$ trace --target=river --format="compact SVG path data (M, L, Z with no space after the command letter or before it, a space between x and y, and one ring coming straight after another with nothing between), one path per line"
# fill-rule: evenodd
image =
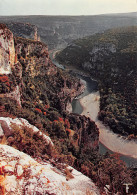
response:
M120 157L120 159L124 161L127 165L128 166L133 167L137 167L137 142L129 140L127 140L121 136L118 135L114 133L106 126L100 121L98 120L98 116L100 101L100 96L98 91L97 90L97 86L96 82L87 78L86 79L82 77L86 86L85 92L76 99L73 100L72 105L72 112L87 116L91 118L91 120L95 121L96 124L99 129L100 134L99 135L99 142L100 140L99 146L99 150L100 154L105 154L106 152L113 153L119 153Z
M129 141L114 133L106 126L100 121L98 120L98 116L100 101L100 96L98 91L97 90L97 82L85 76L79 76L81 80L86 87L84 93L82 94L77 98L73 100L72 105L72 112L75 113L81 114L91 118L91 120L95 121L95 122L99 129L99 150L100 154L105 154L106 152L113 153L119 153L120 157L120 159L124 161L127 165L128 166L133 167L137 167L137 142L131 141ZM55 61L54 57L52 57L52 60L54 64L60 68L64 69L64 66Z

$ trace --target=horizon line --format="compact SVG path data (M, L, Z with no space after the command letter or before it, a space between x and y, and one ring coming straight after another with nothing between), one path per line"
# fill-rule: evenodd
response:
M0 17L12 17L19 16L17 17L30 16L68 16L72 17L79 16L93 16L108 15L112 15L127 14L131 14L136 13L137 15L137 12L110 12L112 13L107 13L93 14L86 15L84 14L79 15L67 14L69 15L65 14L46 14L48 15L44 14L46 15L42 14L26 14L18 15L19 14L15 15L17 14L13 15L0 15Z

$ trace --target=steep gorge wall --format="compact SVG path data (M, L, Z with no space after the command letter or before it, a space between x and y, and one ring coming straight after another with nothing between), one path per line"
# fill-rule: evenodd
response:
M13 74L16 81L14 88L14 90L9 93L1 94L0 97L2 98L6 97L7 98L15 99L20 106L25 99L24 98L25 93L29 90L30 96L36 93L36 97L34 100L30 99L31 103L35 104L39 102L43 102L44 101L39 99L43 92L45 94L46 94L50 102L51 106L57 109L59 113L63 113L66 109L69 102L70 104L74 98L84 91L84 85L77 79L73 78L64 72L60 71L51 61L49 57L48 49L47 45L40 42L35 41L22 38L17 38L13 39L13 35L4 25L4 27L9 34L5 34L5 40L7 40L10 34L10 40L12 44L12 47L14 51L14 55L9 57L10 61L8 62L8 66L10 63L9 69L13 71L9 74L11 75ZM98 132L97 128L92 122L85 118L85 119L75 115L68 118L72 124L72 128L78 132L80 138L79 141L79 146L83 143L88 139L89 145L94 146L94 142L98 140ZM42 92L41 87L37 90L37 85L34 81L40 83L46 85ZM44 84L44 80L35 81L35 77L45 79L45 84ZM1 63L1 68L4 69L5 65ZM83 134L83 138L86 135L85 140L81 138ZM72 123L76 120L76 124ZM85 134L88 130L88 135ZM89 134L93 136L88 137ZM99 146L96 144L95 148ZM80 127L78 123L81 123ZM14 41L15 43L15 49L14 46Z
M11 73L11 69L14 65L15 59L15 53L14 42L13 35L9 29L7 29L7 27L5 25L1 24L0 27L0 74L7 74Z
M85 89L79 79L76 79L64 71L59 70L52 62L49 57L48 49L47 45L36 41L20 38L14 38L11 32L7 30L5 31L10 33L10 41L13 43L12 48L14 48L14 55L9 56L9 61L5 61L1 65L2 70L5 70L5 72L1 72L0 79L2 88L6 88L5 93L0 95L0 120L0 133L1 143L7 144L15 147L19 150L39 159L41 159L41 163L46 160L52 158L57 160L62 159L63 163L73 164L76 158L75 156L75 152L80 154L92 150L96 152L98 151L98 130L94 123L89 118L69 114L66 110L67 104L71 102L75 96L79 95ZM19 187L19 193L22 194L22 187L16 180L16 170L13 166L8 169L8 174L12 174L10 178L6 176L6 181L10 182L13 187L9 189L6 184L7 195L12 191L17 192ZM89 190L88 180L85 180L85 185L81 188L76 188L76 193L73 186L70 185L70 193L85 194L87 190L97 194L92 187ZM21 173L21 179L23 178L30 182L33 189L40 185L34 174L35 184L31 180L27 179L22 165L20 163ZM1 153L4 157L8 147L4 145ZM67 178L60 179L58 184L56 185L62 188L61 182L67 179L68 181L68 175ZM53 146L53 142L55 147L52 151L46 149L47 145ZM4 162L4 166L8 164L5 158L0 158L1 161ZM43 179L43 174L38 172L40 180ZM8 66L10 71L7 74L5 66ZM5 169L1 174L4 180ZM8 82L14 87L10 89ZM80 181L79 182L76 177L76 183L78 186ZM52 189L47 192L52 195ZM44 194L47 189L45 186L44 192L40 189ZM46 136L45 133L49 133L50 137ZM35 167L32 167L32 172L35 171ZM32 189L29 189L30 194L32 194ZM58 164L54 161L54 167ZM24 188L25 192L27 192L28 188ZM54 194L59 194L57 190ZM56 152L54 157L52 153ZM8 40L7 36L4 40ZM14 149L10 148L14 153ZM27 167L31 167L30 163ZM21 155L24 156L23 152ZM11 168L13 171L10 172ZM72 178L74 178L72 173Z
M23 71L28 73L31 77L34 77L41 74L42 75L44 75L51 71L49 70L53 68L52 63L50 67L49 65L50 61L49 56L48 49L47 45L46 45L43 43L31 40L20 38L15 38L15 47L18 60L19 61L20 61L22 65L24 70ZM56 69L54 66L55 71L56 73Z
M93 150L96 151L98 151L99 147L99 131L96 125L95 126L95 122L91 121L90 118L76 114L71 113L69 116L69 118L71 125L76 131L78 135L78 143L79 147L81 147L83 153L89 152Z
M0 97L8 97L16 100L19 105L21 106L20 93L20 85L22 77L22 68L19 62L17 62L17 55L15 51L14 38L12 33L4 24L0 24Z

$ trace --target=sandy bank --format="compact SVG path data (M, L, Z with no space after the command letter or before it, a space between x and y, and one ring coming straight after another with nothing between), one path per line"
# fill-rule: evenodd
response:
M132 141L128 141L119 136L115 134L107 127L100 121L97 118L97 117L99 110L100 100L99 102L100 97L99 92L97 92L88 95L80 99L80 103L83 108L82 116L83 115L84 115L91 118L95 122L99 129L100 134L99 137L100 142L104 145L110 150L114 152L116 152L125 155L135 158L137 158L137 142Z

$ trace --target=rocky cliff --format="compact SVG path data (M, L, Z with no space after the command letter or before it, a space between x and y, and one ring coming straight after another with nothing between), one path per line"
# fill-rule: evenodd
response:
M39 194L43 195L45 194L64 195L64 194L68 195L72 194L79 195L83 195L87 193L91 193L94 195L98 195L99 193L97 189L90 179L82 174L71 167L66 168L66 167L62 165L62 170L58 169L51 164L44 162L40 161L38 162L27 155L11 147L4 145L0 145L0 179L1 193L7 195L17 194L18 195L28 194L32 195L35 194ZM64 173L67 172L67 174Z
M49 59L48 46L40 42L35 41L26 39L16 37L15 40L15 46L17 58L20 63L23 64L23 71L28 73L30 75L28 76L34 77L41 74L43 75L48 74L51 72L53 72L50 74L55 74L56 72L56 67L52 65L52 62L49 67L48 65L50 60ZM53 70L50 70L51 69Z
M4 74L8 74L11 73L11 68L13 67L15 60L15 51L14 44L13 35L10 30L8 30L4 24L1 24L0 29L0 73Z
M97 128L93 122L85 117L78 116L70 114L66 111L67 105L72 101L74 97L80 94L85 89L79 79L73 77L66 72L59 69L53 64L49 57L48 49L47 45L37 41L14 37L11 31L4 25L0 25L0 30L1 34L0 41L1 63L0 80L0 131L1 147L0 161L1 193L10 194L32 194L36 193L43 194L72 194L84 194L88 193L99 194L94 185L90 180L72 168L67 168L68 164L80 170L80 168L85 161L81 156L87 151L92 150L91 155L98 152L98 139L99 133ZM76 162L80 166L76 167Z

